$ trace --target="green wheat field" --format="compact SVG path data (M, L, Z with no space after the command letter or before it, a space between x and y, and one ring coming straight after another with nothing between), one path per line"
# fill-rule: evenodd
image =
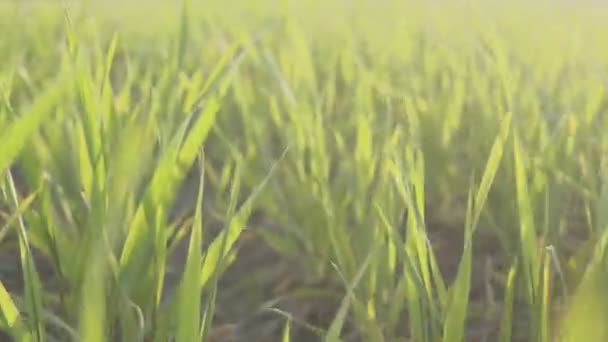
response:
M599 1L362 0L56 1L0 1L0 341L356 342L608 341L608 29L608 8Z

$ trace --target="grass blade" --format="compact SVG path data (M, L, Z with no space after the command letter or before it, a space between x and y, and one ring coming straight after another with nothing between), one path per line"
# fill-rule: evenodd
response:
M343 326L347 317L351 302L355 300L354 291L366 272L375 251L375 247L369 254L362 264L351 283L347 287L347 293L343 299L336 315L329 328L324 340L326 342L339 342L343 340L340 337Z
M510 128L511 114L509 113L504 120L491 150L481 182L474 199L469 197L468 213L466 223L464 249L462 258L459 265L457 277L451 291L451 302L448 307L444 329L443 342L460 342L464 340L465 336L465 323L467 315L468 301L470 289L470 282L472 262L472 251L473 233L475 229L500 163Z
M199 285L199 271L202 265L202 257L201 248L203 235L202 226L202 206L204 186L204 168L201 166L201 172L195 210L193 227L191 232L185 269L180 287L179 297L180 303L177 318L179 323L178 324L176 341L197 341L201 340L200 331L200 321L201 291ZM203 165L204 159L201 163Z
M11 124L0 131L0 140L2 143L2 153L0 153L0 174L2 174L11 164L31 137L50 114L52 110L66 90L67 86L67 73L62 73L56 80L51 83L41 95L37 97L30 110L17 119Z

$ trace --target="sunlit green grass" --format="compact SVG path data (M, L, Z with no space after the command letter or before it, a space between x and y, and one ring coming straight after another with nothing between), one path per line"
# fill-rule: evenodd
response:
M608 318L608 299L605 288L608 194L605 181L608 146L608 78L607 9L598 6L450 3L420 5L391 1L336 1L299 4L288 1L185 3L106 3L87 6L5 2L0 8L0 250L18 249L23 289L7 291L15 276L0 269L0 329L20 341L169 341L200 341L213 334L219 279L239 256L237 244L244 230L251 229L299 271L300 290L341 291L331 304L335 316L313 329L327 342L360 341L605 341L608 337L602 323ZM287 312L272 308L278 319L285 320L275 339L298 341L295 327L304 326ZM50 289L32 251L43 254L62 284ZM178 248L188 248L174 287L166 277ZM254 212L264 220L248 220ZM180 192L185 181L189 197Z

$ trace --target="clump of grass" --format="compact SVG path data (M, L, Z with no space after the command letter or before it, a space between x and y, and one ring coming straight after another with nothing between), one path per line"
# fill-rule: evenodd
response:
M231 248L241 231L251 210L250 200L237 208L236 201L240 192L238 167L233 173L229 195L232 205L225 218L226 229L203 250L202 207L203 182L199 180L192 226L177 226L168 219L173 203L179 200L177 190L194 163L214 123L221 102L231 81L229 61L236 50L230 48L215 66L216 70L227 70L177 87L169 86L180 81L189 29L187 7L184 7L176 46L164 68L149 70L144 79L129 77L118 84L112 74L117 52L121 49L119 34L115 33L109 41L98 40L96 26L77 33L75 26L87 23L66 11L65 46L57 58L60 65L58 78L41 87L30 110L7 92L4 99L3 116L7 120L1 132L4 144L0 164L10 209L16 213L15 231L18 238L25 287L23 292L13 299L2 285L3 328L18 340L46 340L50 338L101 341L109 339L140 340L146 339L165 340L173 336L182 341L200 340L209 333L213 316L213 302L218 273L227 266ZM178 275L179 288L173 298L166 299L165 271L171 256L167 246L171 237L186 230L190 239L183 275ZM67 288L51 291L44 289L33 257L33 247L40 250ZM19 185L32 193L28 209L23 211L11 166L18 162L23 183ZM58 336L51 337L48 331L53 322L61 322ZM132 99L130 93L134 88L141 93L141 99ZM186 101L170 101L172 97Z
M180 8L167 4L123 6L122 15L100 3L73 7L3 4L0 13L4 36L0 57L0 245L17 247L22 289L6 286L15 275L0 278L0 328L18 340L209 340L215 323L220 278L238 256L235 249L246 225L293 266L296 288L275 295L287 299L301 292L332 293L331 314L314 323L278 307L270 308L282 320L275 339L298 340L301 325L331 341L460 341L481 339L506 341L603 340L606 334L599 323L607 314L603 288L606 193L604 184L606 141L605 63L608 47L599 37L605 25L599 10L559 8L546 15L544 5L503 4L424 6L388 1L379 6L363 2L243 3L240 10L228 11L226 2L200 6L186 1ZM44 260L61 286L52 289L39 259ZM34 19L17 22L15 14L25 11ZM546 16L542 22L520 11ZM178 266L173 260L181 252L185 256Z

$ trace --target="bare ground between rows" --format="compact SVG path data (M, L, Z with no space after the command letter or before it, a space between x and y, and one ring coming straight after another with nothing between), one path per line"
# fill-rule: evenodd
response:
M297 260L280 254L270 248L260 236L259 230L274 226L270 218L264 218L254 221L243 234L236 246L237 256L234 262L222 276L219 283L214 337L212 342L254 342L279 341L287 316L293 319L292 328L292 342L322 341L321 337L305 325L327 328L336 313L344 288L329 275L327 281L308 281L303 266L304 260ZM502 312L501 300L504 280L500 277L505 275L510 262L501 250L501 244L491 232L480 230L474 237L472 274L469 313L467 324L467 341L477 342L496 340ZM427 233L441 271L448 285L455 278L463 248L463 232L459 223L428 215ZM4 243L0 245L0 279L11 293L23 293L23 285L17 245ZM37 267L46 288L57 288L59 282L50 264L38 251L34 251ZM526 311L521 303L515 303L514 314L514 340L525 341L524 337L518 338L517 333L525 333L527 324ZM181 269L185 260L188 239L184 239L168 261L170 268ZM356 325L347 323L344 336L347 342L362 341L357 332ZM398 335L398 341L407 341L408 328L405 314ZM179 279L175 275L166 277L169 292ZM303 295L301 290L308 290L308 295ZM0 335L0 340L5 340L5 336Z
M310 284L305 281L301 262L285 257L272 250L256 233L256 227L243 234L238 245L238 252L236 260L220 279L217 303L216 322L216 342L246 342L279 341L286 319L285 314L294 319L292 330L292 342L321 341L321 337L305 327L304 323L324 328L330 323L339 305L341 290L335 283ZM497 242L487 237L481 237L476 240L475 256L473 266L471 301L472 314L467 327L467 341L494 341L500 318L500 289L492 273L503 266ZM441 270L448 281L455 277L462 250L462 231L449 227L430 226L429 235ZM23 291L18 250L13 246L3 246L0 250L0 265L5 268L11 267L16 268L17 272L0 272L2 281L11 292L19 293ZM34 252L36 263L45 287L55 288L58 282L50 265L39 252ZM185 243L168 262L179 268L183 261ZM352 325L348 327L345 336L352 336L346 341L361 341ZM298 289L316 290L317 295L301 297L295 295ZM404 316L402 331L402 341L406 339L407 321ZM170 288L175 279L168 279ZM526 323L522 318L518 324Z

